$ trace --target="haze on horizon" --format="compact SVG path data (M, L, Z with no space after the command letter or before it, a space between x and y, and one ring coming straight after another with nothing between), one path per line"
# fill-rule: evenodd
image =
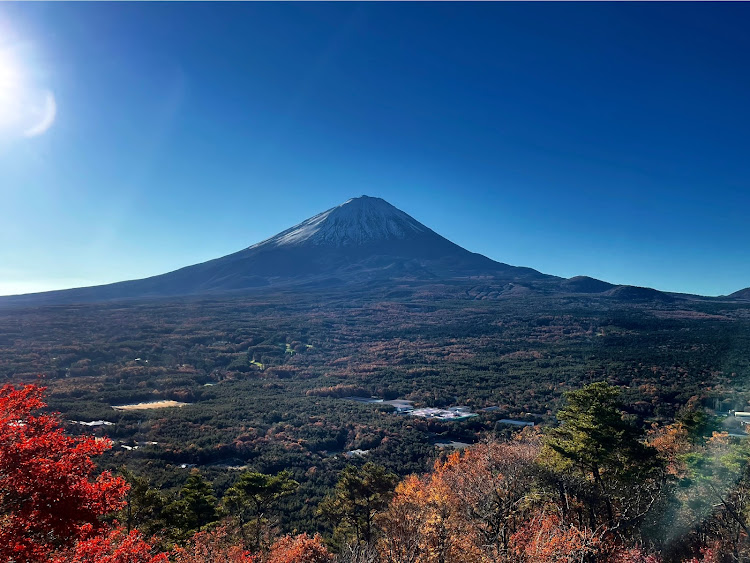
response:
M538 3L291 4L231 3L19 3L0 5L0 295L93 285L159 274L244 249L352 197L366 194L383 198L458 245L498 261L564 277L587 274L610 282L707 295L727 294L750 285L748 210L750 206L750 124L747 22L750 4Z

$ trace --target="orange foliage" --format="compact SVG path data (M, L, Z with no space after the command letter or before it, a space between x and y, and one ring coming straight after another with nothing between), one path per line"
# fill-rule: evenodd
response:
M580 529L572 525L567 525L562 522L560 517L555 514L542 514L529 520L511 539L514 553L518 558L518 562L541 563L574 563L582 561L588 556L597 552L601 546L601 541L591 530L586 528Z
M174 563L259 563L260 560L233 542L229 536L225 527L221 526L210 531L197 532L184 547L175 548L172 555Z
M654 428L649 433L649 444L657 449L659 455L666 463L665 467L667 474L679 477L685 477L686 467L683 461L681 461L681 456L690 450L690 443L688 437L688 432L682 424L676 423L660 428Z
M392 506L381 521L385 529L384 546L393 561L411 561L417 563L430 563L444 561L457 561L468 562L481 561L480 552L475 546L475 539L465 519L461 518L456 500L443 477L444 465L437 465L433 474L420 479L414 476L408 478L397 487ZM447 464L452 463L450 458Z
M317 534L313 537L303 534L295 536L286 536L277 540L266 554L252 554L238 545L238 538L232 538L228 533L226 527L221 526L210 531L197 532L184 548L177 547L172 551L172 563L333 563L333 557L323 543L321 536ZM130 563L129 560L121 563Z
M387 560L402 563L429 563L442 561L481 562L502 560L507 552L510 536L523 519L518 503L528 492L529 483L526 472L538 453L538 446L532 441L509 443L486 442L460 453L453 453L443 462L436 462L433 472L425 477L410 476L399 484L388 511L379 517L379 523L384 533L380 543Z
M265 563L332 563L333 558L323 543L321 536L317 534L311 537L304 533L293 537L289 536L283 537L275 542L271 548Z

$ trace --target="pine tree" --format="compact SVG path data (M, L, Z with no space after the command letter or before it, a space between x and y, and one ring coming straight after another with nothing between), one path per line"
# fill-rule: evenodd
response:
M358 542L370 543L373 538L373 521L375 514L386 508L389 502L398 479L395 474L387 472L385 467L369 462L360 468L350 465L343 470L332 494L325 498L319 508L319 512L337 525L337 530L341 536L351 531Z
M581 389L566 393L566 406L560 409L556 415L561 424L547 433L545 444L549 455L547 459L554 466L573 469L592 481L605 503L608 521L611 525L615 517L609 491L613 487L639 483L658 466L656 450L642 442L643 431L624 418L619 389L604 382L595 382Z
M219 520L217 509L217 500L214 494L212 485L198 472L194 471L188 478L185 484L180 491L177 499L166 508L166 513L175 537L173 539L183 541L206 526Z
M243 474L234 485L228 490L223 498L223 503L229 513L237 519L242 536L246 544L248 543L245 530L248 525L254 526L254 549L261 549L263 530L268 522L269 513L280 499L293 493L298 489L299 483L291 478L291 472L283 471L275 475L265 474L257 472L248 472Z

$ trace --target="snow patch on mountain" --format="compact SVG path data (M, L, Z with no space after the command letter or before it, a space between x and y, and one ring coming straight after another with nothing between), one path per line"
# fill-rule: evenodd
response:
M381 199L367 196L351 199L340 205L317 215L250 248L289 246L303 244L334 246L355 246L381 240L405 239L416 233L430 232L429 229L408 215Z

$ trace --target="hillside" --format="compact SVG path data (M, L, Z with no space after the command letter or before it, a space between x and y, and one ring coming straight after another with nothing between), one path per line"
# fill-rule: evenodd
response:
M615 285L601 280L586 276L577 276L561 281L561 291L569 291L573 293L602 293L615 287Z

